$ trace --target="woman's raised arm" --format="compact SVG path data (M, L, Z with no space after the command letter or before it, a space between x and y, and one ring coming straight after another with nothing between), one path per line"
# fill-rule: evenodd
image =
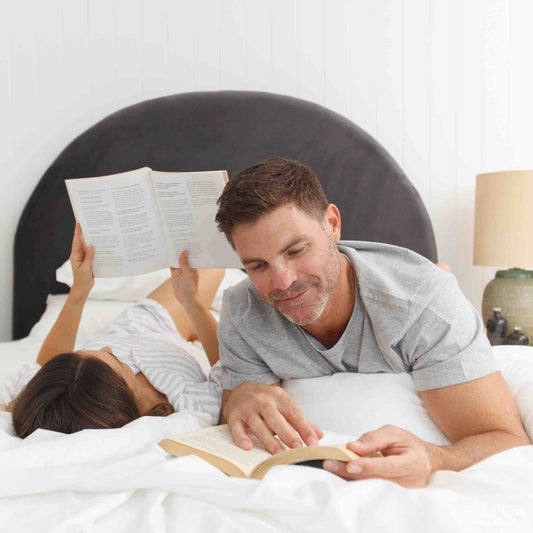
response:
M73 352L79 325L86 300L94 284L94 279L92 269L92 264L95 254L94 247L90 245L85 250L81 237L81 226L76 222L70 257L71 266L73 273L73 283L66 301L51 330L44 341L37 358L37 363L43 365L60 353Z
M219 359L219 345L217 337L217 322L210 312L209 307L217 288L224 276L224 269L206 269L200 274L198 270L191 268L188 262L188 251L183 251L179 258L180 268L171 268L171 278L173 291L176 298L182 305L193 324L211 365L215 364ZM200 275L203 275L203 297L199 291Z

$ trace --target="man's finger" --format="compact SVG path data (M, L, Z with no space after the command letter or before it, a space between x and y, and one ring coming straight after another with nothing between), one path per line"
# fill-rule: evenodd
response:
M324 434L323 430L319 428L315 425L313 424L311 424L314 430L316 435L319 440L323 438Z
M284 448L276 438L270 428L266 425L264 420L259 416L252 416L247 422L250 430L255 436L270 453L274 454L284 450Z
M348 443L347 447L359 455L367 455L374 452L383 450L392 445L402 438L403 434L403 430L394 426L388 425L361 435L357 441Z
M261 410L261 415L265 421L268 421L269 435L274 434L278 436L280 441L290 448L301 447L303 443L299 435L291 425L287 421L283 414L275 407L269 407ZM266 437L274 450L274 444L267 435ZM263 444L266 445L266 443L256 432L256 434ZM274 453L271 448L267 447L270 452ZM279 449L279 442L277 442L278 446Z
M228 422L231 431L234 442L240 447L246 450L250 450L253 448L253 444L246 431L244 422L239 419Z
M391 455L386 457L361 457L346 464L346 472L349 474L356 474L360 477L364 477L371 478L376 477L388 479L392 479L400 477L404 475L409 471L410 459L407 455Z
M285 408L280 409L288 422L301 437L308 446L319 445L319 440L323 435L323 431L317 432L316 428L306 417L301 409L296 406L291 399L291 404L287 404ZM286 441L282 438L284 442Z

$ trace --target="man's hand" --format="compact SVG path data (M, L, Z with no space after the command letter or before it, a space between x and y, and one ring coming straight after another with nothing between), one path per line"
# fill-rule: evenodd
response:
M94 278L92 269L92 265L96 251L92 245L88 245L86 249L84 248L81 236L81 227L79 223L76 224L71 249L71 253L69 258L73 275L73 284L70 292L71 298L76 298L85 299L88 295L94 285Z
M284 450L280 442L291 448L302 446L302 439L308 445L317 445L319 440L323 437L323 432L308 421L304 414L294 403L286 391L277 385L270 385L254 382L241 384L231 391L224 391L222 406L223 417L229 424L235 444L246 450L252 449L253 445L249 435L254 435L270 453L276 453Z
M324 468L348 480L354 480L374 478L380 478L393 481L405 487L412 488L424 487L433 470L426 443L407 431L391 425L386 425L376 430L363 434L358 441L347 444L347 448L361 456L365 456L379 451L384 457L361 457L347 463L335 461L324 461Z

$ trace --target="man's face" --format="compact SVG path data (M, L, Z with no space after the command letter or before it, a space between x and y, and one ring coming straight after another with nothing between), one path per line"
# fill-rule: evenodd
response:
M291 203L260 217L256 222L238 225L233 233L235 247L252 282L260 296L269 304L294 323L304 326L315 322L322 314L340 276L340 256L335 244L340 238L340 218L337 208L331 204L327 208L323 223L308 215Z

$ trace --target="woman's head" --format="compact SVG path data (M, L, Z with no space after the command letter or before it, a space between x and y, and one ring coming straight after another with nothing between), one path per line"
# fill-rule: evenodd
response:
M89 352L59 354L43 366L14 401L12 405L13 421L17 435L24 438L40 428L67 433L73 433L83 429L118 428L141 416L135 397L126 380L107 362Z

